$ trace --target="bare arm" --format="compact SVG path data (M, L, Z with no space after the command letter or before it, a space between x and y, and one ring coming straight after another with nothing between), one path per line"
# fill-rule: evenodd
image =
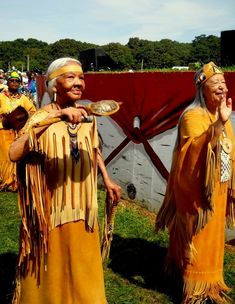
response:
M112 181L109 176L104 163L101 151L98 148L98 166L102 175L105 187L106 187L108 193L111 200L117 202L120 200L121 192L121 187Z

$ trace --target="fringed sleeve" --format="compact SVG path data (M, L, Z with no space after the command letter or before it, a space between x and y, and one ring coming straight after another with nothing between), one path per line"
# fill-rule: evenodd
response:
M45 254L48 252L48 242L50 219L50 194L46 186L46 176L43 168L44 160L44 156L40 153L40 149L33 127L34 123L44 119L49 114L45 111L39 111L39 113L34 114L28 121L22 133L29 133L29 141L30 151L26 159L18 163L18 181L19 195L18 197L19 207L22 219L22 223L20 235L21 245L18 263L21 272L28 271L29 259L32 258L37 275L39 275L41 262L40 259L40 252L42 249Z

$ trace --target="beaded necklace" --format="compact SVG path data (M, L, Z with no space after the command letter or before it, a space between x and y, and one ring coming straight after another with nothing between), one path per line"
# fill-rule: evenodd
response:
M75 124L68 122L64 121L64 122L67 126L67 130L69 135L70 141L70 154L76 163L79 161L80 155L78 146L77 133L80 127L81 127L81 123L77 124ZM57 110L61 109L60 105L56 103L53 103L51 104L52 108L56 107Z
M80 124L74 124L66 122L65 122L67 125L67 129L70 139L70 153L72 157L75 161L77 163L79 161L80 155L78 147L77 133L79 128L80 128Z
M20 99L22 95L23 94L17 93L14 94L7 91L5 92L4 93L6 97L7 95L8 99L7 98L6 103L7 111L10 113L11 112L20 105Z

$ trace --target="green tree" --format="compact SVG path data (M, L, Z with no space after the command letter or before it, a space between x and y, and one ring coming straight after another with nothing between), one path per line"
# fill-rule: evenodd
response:
M136 62L138 69L142 66L147 69L166 68L170 68L175 65L188 65L189 59L191 52L191 43L181 43L167 39L163 39L160 41L152 41L144 40L137 38L130 38L127 45L132 51L132 53Z
M220 65L220 38L212 35L208 36L204 35L196 36L192 43L181 43L167 39L163 39L159 41L151 41L137 38L139 37L130 38L126 46L119 43L110 43L102 47L106 52L117 64L123 70L132 68L138 70L142 68L146 69L169 68L176 65L182 66L197 62L204 63L212 60ZM32 38L26 40L19 38L13 41L4 41L0 42L0 68L7 70L14 65L19 70L26 70L28 62L30 70L36 70L45 71L49 63L57 58L67 56L80 59L80 52L89 49L99 47L98 45L74 40L75 39L62 39L51 44Z
M106 53L106 54L110 56L118 66L120 70L123 70L133 68L135 64L133 56L131 50L126 46L124 46L119 43L110 43L107 45L105 45L102 47Z
M160 60L159 67L164 68L170 68L173 66L187 66L189 62L189 58L191 51L191 44L189 43L180 43L176 41L173 41L169 39L161 39L158 45L158 52L160 56Z
M220 64L221 60L220 53L220 38L217 37L212 35L207 36L203 34L204 35L196 36L195 38L192 42L192 46L191 59L192 62L196 62L198 61L202 63L207 63L205 62L213 61L218 64Z
M128 43L127 45L131 50L135 60L135 68L138 69L143 69L141 68L147 69L156 68L158 64L158 55L159 57L158 51L156 46L158 42L154 42L137 38L130 38Z
M29 57L30 59L30 63L32 63L31 68L35 68L39 66L38 59L39 55L37 54L45 53L44 51L47 47L47 43L30 38L32 39L25 40L20 38L13 41L8 41L0 42L0 55L2 63L1 67L2 67L6 70L10 69L13 66L19 70L27 70L27 63Z
M62 39L54 43L49 45L48 54L51 60L51 61L61 57L72 57L78 59L79 59L79 57L80 51L95 47L96 46L95 44L83 43L79 41L77 41L73 39Z
M79 44L76 40L72 39L63 39L58 41L57 41L54 43L49 45L49 49L48 51L49 55L51 58L51 60L54 60L61 57L73 57L78 59L79 53Z

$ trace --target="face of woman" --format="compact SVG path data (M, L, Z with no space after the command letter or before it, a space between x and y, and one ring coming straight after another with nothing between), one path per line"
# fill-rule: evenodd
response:
M203 92L207 108L212 112L216 112L216 111L222 100L226 99L227 94L228 90L226 84L223 74L215 74L206 81L203 88Z
M84 76L83 72L66 72L66 73L58 77L56 84L57 102L61 104L75 104L73 103L81 98L83 90L84 92L85 86ZM72 65L76 65L73 61Z
M20 80L18 79L12 78L10 79L9 79L7 83L8 87L8 89L9 91L15 93L13 92L18 92L18 91L20 84Z

